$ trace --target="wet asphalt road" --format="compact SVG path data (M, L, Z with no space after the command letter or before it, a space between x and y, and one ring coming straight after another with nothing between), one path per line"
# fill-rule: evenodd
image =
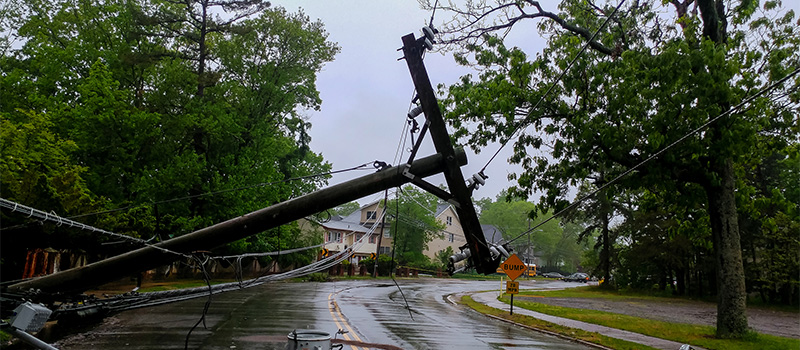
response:
M206 330L201 323L189 337L188 349L226 349L285 349L288 333L295 329L316 329L332 333L339 329L349 330L347 334L337 337L362 342L391 345L404 349L585 349L582 345L491 319L450 301L459 298L457 294L472 291L500 290L500 281L473 281L430 279L398 280L410 307L412 318L400 292L391 280L366 280L320 283L272 283L247 289L213 296L205 321ZM164 305L121 312L78 334L68 337L57 343L67 349L183 349L187 333L200 318L207 297ZM559 288L562 282L523 282L520 288ZM367 348L345 345L343 349L363 349Z

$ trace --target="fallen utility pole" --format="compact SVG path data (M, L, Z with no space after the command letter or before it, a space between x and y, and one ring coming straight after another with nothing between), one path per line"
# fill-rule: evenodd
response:
M311 215L389 188L400 186L411 181L403 172L407 170L420 177L425 177L440 173L445 169L447 164L456 164L460 166L468 164L464 150L460 150L445 161L445 156L437 154L415 161L409 170L405 165L390 168L336 185L284 202L156 244L155 246L179 253L189 254L196 251L207 250ZM68 270L11 285L7 289L17 291L40 290L47 293L61 293L65 294L78 293L132 274L152 269L177 260L178 256L151 246L148 246L81 267Z

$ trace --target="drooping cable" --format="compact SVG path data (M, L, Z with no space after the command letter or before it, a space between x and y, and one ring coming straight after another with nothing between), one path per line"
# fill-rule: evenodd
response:
M248 253L236 255L218 256L212 256L208 258L212 259L225 259L255 257L272 256L276 255L287 254L318 248L322 247L326 244L321 244L310 246L277 251L258 253Z
M142 239L112 232L98 228L78 222L36 209L0 197L0 207L8 209L12 211L24 214L28 214L28 217L34 217L41 220L54 223L58 226L67 225L67 226L99 233L114 237L119 238L157 249L164 252L173 254L188 258L192 258L190 255L173 251L159 246L151 244L147 241Z
M622 173L590 193L573 202L569 205L523 233L508 241L509 244L540 227L555 218L572 209L594 195L610 186L652 160L660 156L668 150L701 131L718 120L729 115L745 106L757 98L781 85L787 80L800 73L800 66L783 78L757 92L726 111L711 119L650 156Z
M538 107L550 93L556 85L566 74L571 68L577 60L586 50L590 44L611 19L618 11L625 2L625 0L621 0L614 10L605 20L601 25L586 42L565 68L559 75L556 80L551 83L546 91L529 111L527 116L517 123L509 136L503 141L498 149L481 169L480 173L483 173L491 163L507 144L511 140L515 138L514 136L519 130L528 125L527 119L533 114Z
M185 350L188 350L188 346L190 337L192 333L197 326L202 323L205 330L207 329L206 320L206 316L211 304L213 292L210 281L210 278L204 264L209 260L202 261L196 256L192 257L199 266L203 274L203 278L207 285L209 294L204 306L201 317L188 332L185 339Z
M389 272L392 280L400 292L409 313L410 318L414 321L413 315L411 311L410 306L402 290L396 280L393 272L395 268L395 251L396 247L397 235L394 235L392 243L392 252L390 268ZM395 234L399 228L399 198L398 193L400 188L398 186L398 191L396 191L396 203L395 230ZM385 205L384 210L388 208L388 201Z

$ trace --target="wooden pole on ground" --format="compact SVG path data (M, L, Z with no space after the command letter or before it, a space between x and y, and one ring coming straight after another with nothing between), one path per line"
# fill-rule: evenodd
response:
M156 244L158 247L185 254L213 248L305 217L389 188L396 187L412 181L403 174L404 166L397 166L310 193L206 228ZM84 266L14 284L7 288L11 291L39 290L51 293L78 293L114 280L163 265L179 259L179 255L168 253L151 246L148 246ZM442 172L445 167L444 158L441 153L414 161L410 170L422 178ZM457 163L464 166L467 162L465 153L461 149L456 158Z

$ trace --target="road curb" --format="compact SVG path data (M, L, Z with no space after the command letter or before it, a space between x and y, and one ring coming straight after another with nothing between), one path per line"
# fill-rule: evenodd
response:
M517 326L536 331L553 336L563 339L568 340L599 349L608 350L614 350L614 349L580 339L568 336L540 328L527 325L519 323L497 316L486 314L480 313L487 317L508 323L513 324Z

